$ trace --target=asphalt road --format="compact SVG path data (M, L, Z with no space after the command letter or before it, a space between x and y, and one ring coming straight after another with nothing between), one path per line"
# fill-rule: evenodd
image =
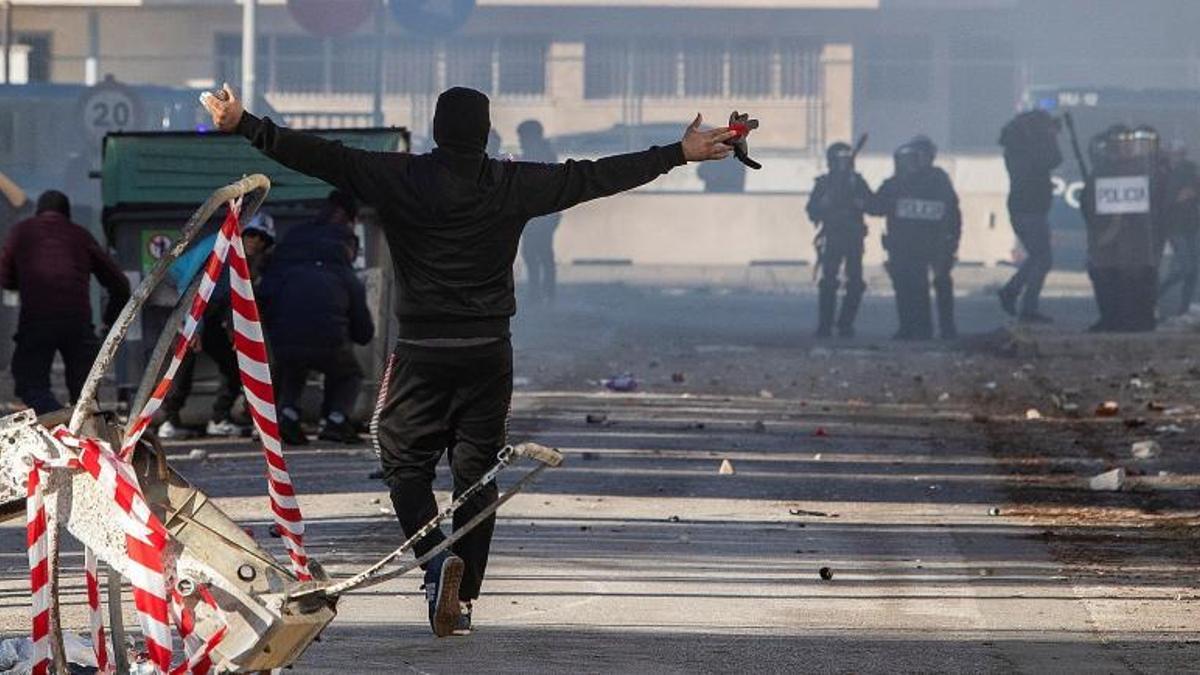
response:
M576 322L543 314L518 325L518 373L533 381L516 396L512 436L561 447L568 460L502 511L483 597L476 605L474 634L438 640L429 633L417 575L345 596L334 624L295 666L298 673L605 672L1188 672L1200 661L1197 589L1175 559L1149 546L1094 559L1084 575L1048 535L1043 521L1012 509L1012 488L1023 478L1011 472L1002 443L984 436L967 407L936 409L923 402L864 403L848 401L839 389L746 396L760 384L742 381L727 395L708 379L697 393L646 385L651 394L602 394L582 383L571 393L538 382L568 382L582 373L620 367L621 340L660 331L665 354L694 353L697 344L754 344L758 350L785 348L783 336L734 320L719 325L693 308L718 302L699 298L675 314L633 317L614 300L610 331L588 344L588 312L574 306ZM383 486L367 477L376 462L368 450L315 445L291 451L289 457L309 525L308 551L336 576L350 575L402 540ZM282 557L282 547L269 537L261 455L249 444L204 441L176 444L174 452L206 447L210 459L176 465ZM0 631L12 636L25 630L23 525L10 522L0 528ZM77 549L66 558L68 622L83 628ZM723 349L720 358L761 367L758 352ZM731 311L755 312L787 301L752 297ZM1122 534L1076 532L1102 551ZM921 367L959 357L934 350ZM799 321L778 312L763 320L791 326ZM821 364L823 369L857 357L852 350ZM516 466L503 475L502 488L519 475ZM737 473L717 474L726 458ZM916 352L897 351L896 359L918 359ZM587 414L607 416L603 423L588 424ZM884 323L877 313L866 320L868 328ZM820 579L821 567L832 569L832 580Z

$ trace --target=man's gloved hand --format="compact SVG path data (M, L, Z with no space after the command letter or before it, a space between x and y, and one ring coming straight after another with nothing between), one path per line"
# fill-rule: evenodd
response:
M225 133L231 133L235 131L242 116L244 108L242 103L228 83L224 83L222 89L214 92L204 92L200 97L200 101L209 112L216 128Z
M762 165L750 158L748 154L747 138L750 132L759 127L759 121L755 119L750 119L748 114L739 114L736 110L730 115L729 129L737 134L725 142L733 147L735 156L745 165L756 170L761 169Z

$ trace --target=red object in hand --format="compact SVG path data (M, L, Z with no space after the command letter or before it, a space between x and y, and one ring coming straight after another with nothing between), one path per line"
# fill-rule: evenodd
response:
M743 137L748 136L750 129L746 124L739 123L729 124L729 129L735 133L737 137Z

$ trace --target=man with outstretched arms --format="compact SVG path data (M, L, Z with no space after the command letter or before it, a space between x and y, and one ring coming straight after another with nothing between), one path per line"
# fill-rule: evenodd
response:
M478 91L455 87L439 95L433 122L434 150L425 154L365 151L283 128L246 112L228 85L220 94L204 96L204 102L221 131L240 134L270 158L350 193L378 210L394 264L399 332L380 414L379 436L384 474L401 527L409 537L438 512L431 485L440 456L448 449L456 494L481 477L495 462L505 440L513 374L509 322L516 309L512 269L522 231L530 219L641 186L687 162L723 159L734 150L727 143L737 134L725 127L701 132L699 114L678 143L592 161L550 163L497 161L485 155L490 123L489 99ZM457 542L452 553L435 558L426 566L425 581L431 627L439 637L470 628L470 602L479 596L494 525L493 517ZM461 527L499 496L494 482L454 514L454 527ZM436 530L414 547L419 557L445 538Z

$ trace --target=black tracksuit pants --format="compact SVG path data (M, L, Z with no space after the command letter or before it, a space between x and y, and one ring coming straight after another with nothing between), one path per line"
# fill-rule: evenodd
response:
M494 342L472 347L433 347L401 343L396 347L379 420L378 436L385 482L390 486L393 505L406 536L410 536L438 513L432 485L442 453L448 453L455 497L494 466L499 451L506 443L508 415L512 392L512 349L509 339L499 339ZM452 546L454 553L464 560L465 570L460 589L460 600L477 599L486 567L495 520L492 516ZM498 498L498 489L493 481L454 514L453 525L456 530ZM421 556L446 538L439 529L415 544L415 555Z

